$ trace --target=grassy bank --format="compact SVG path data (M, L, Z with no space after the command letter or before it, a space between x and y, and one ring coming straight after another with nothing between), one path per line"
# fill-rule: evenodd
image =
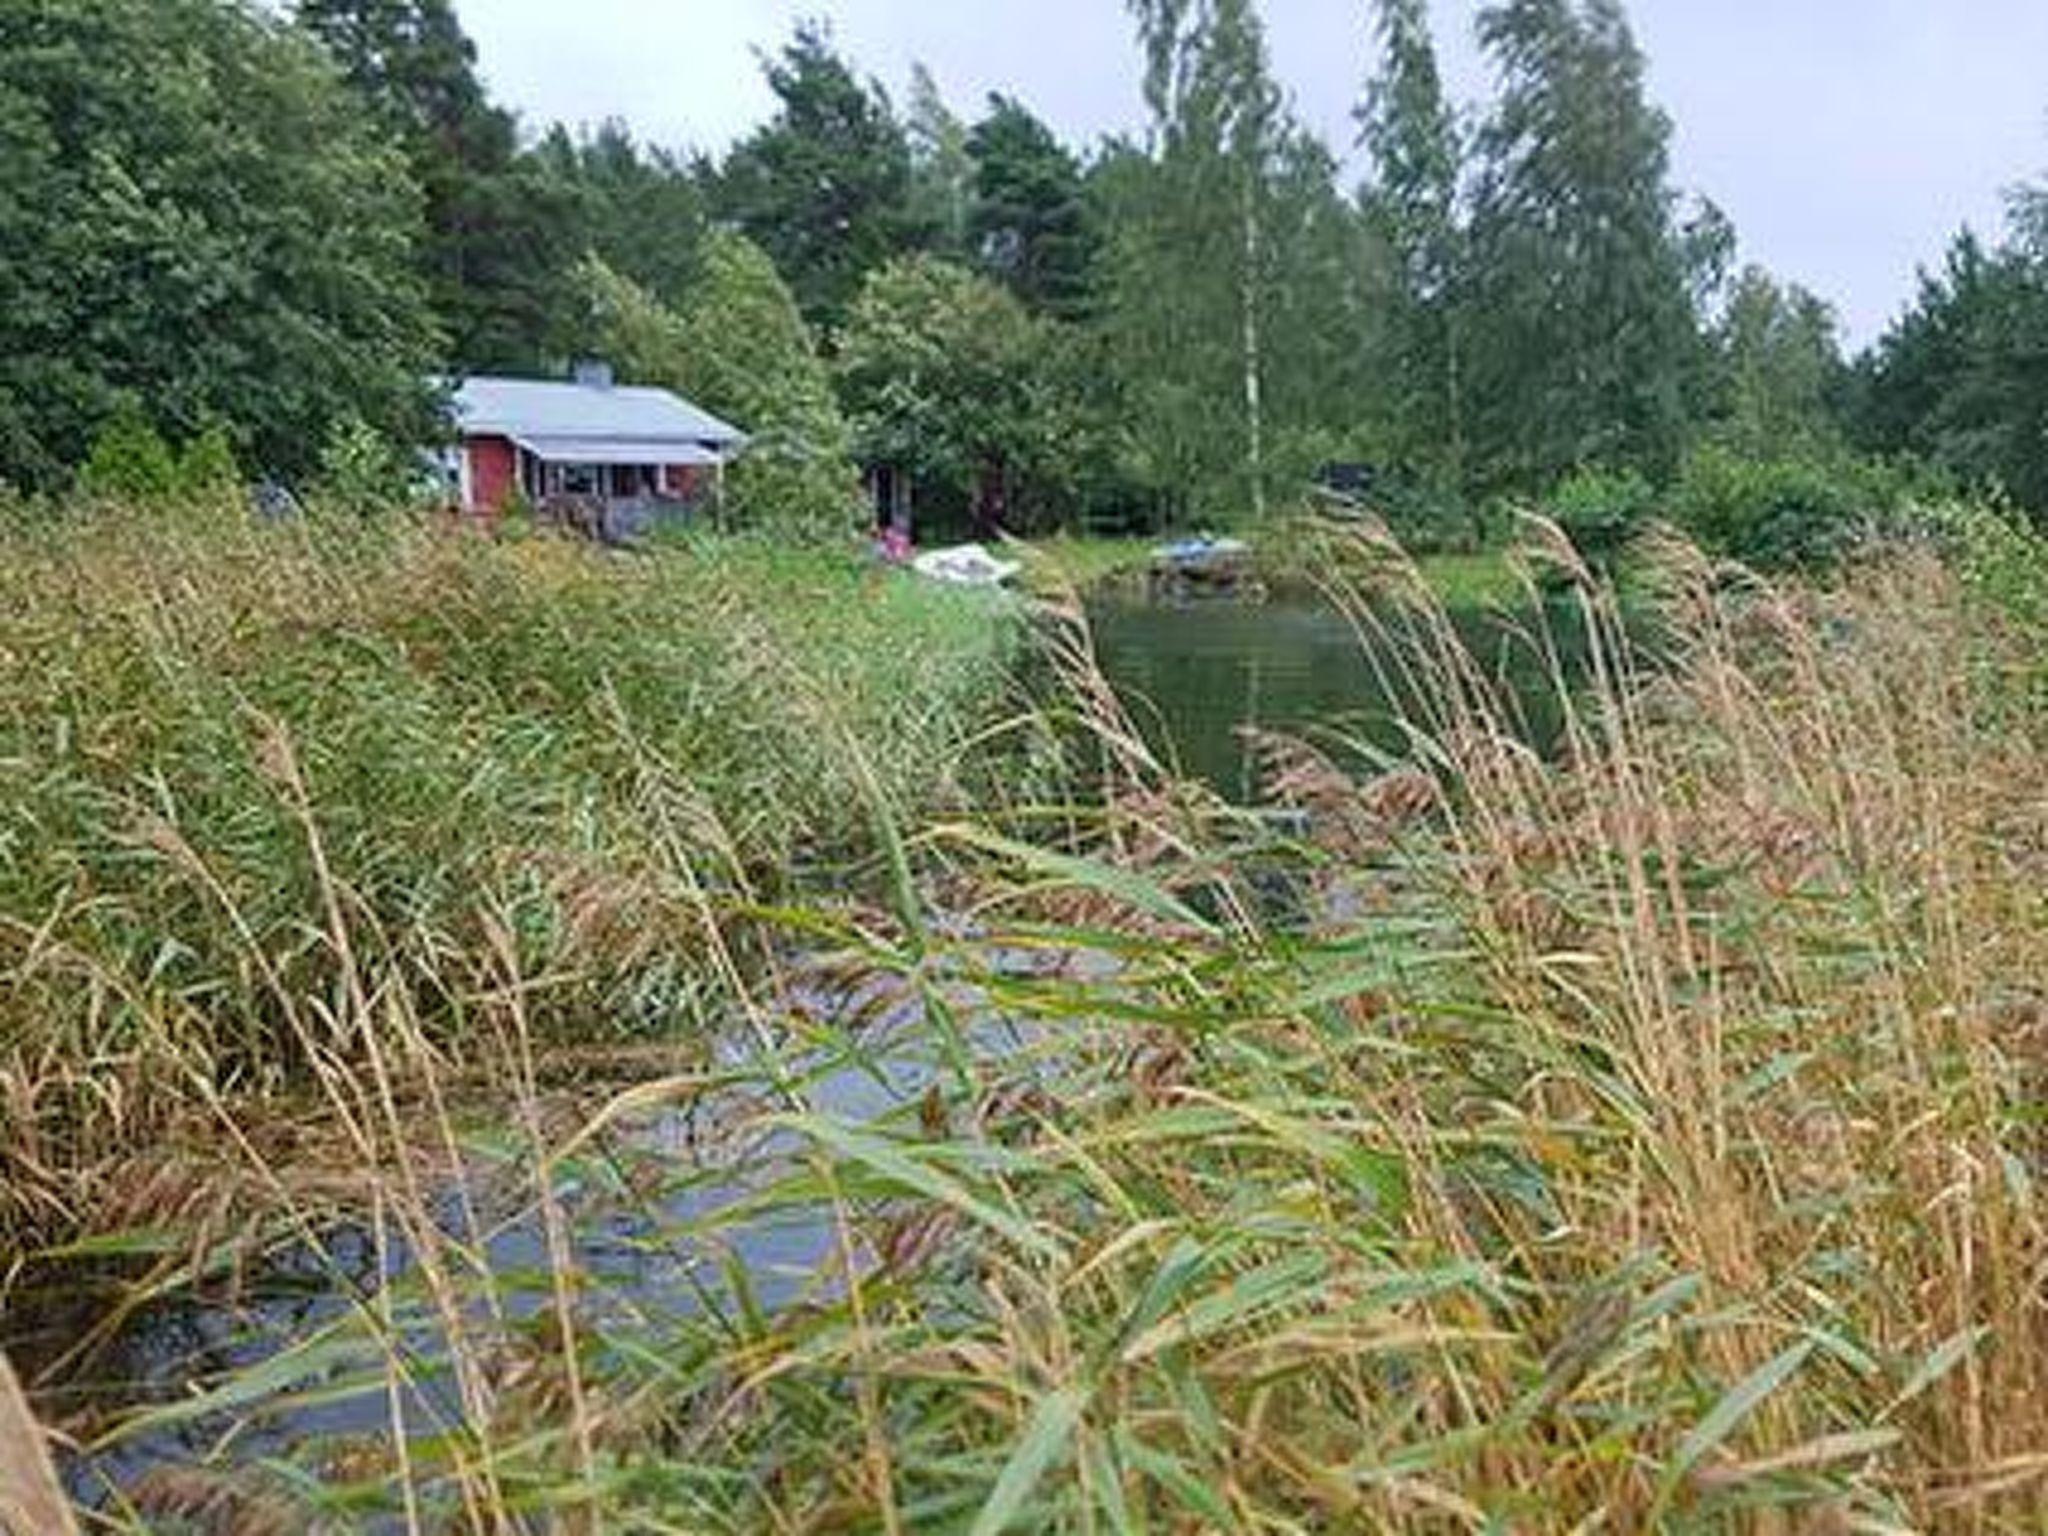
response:
M549 1038L589 1044L685 1029L701 978L702 931L659 916L679 888L777 895L792 864L871 847L876 818L954 804L966 791L962 740L1000 699L1017 619L978 597L880 573L852 558L749 542L688 544L617 556L552 538L491 540L432 527L324 522L257 527L240 512L102 510L0 540L0 1096L0 1234L116 1226L209 1193L120 1170L172 1120L224 1103L301 1090L315 1070L359 1065L371 972L400 978L412 1022L460 1057L474 1023L465 1000L495 954L551 981L537 1020Z
M291 1525L407 1517L428 1528L860 1531L2038 1531L2048 1517L2048 1240L2037 1190L2048 933L2037 541L2000 534L1897 555L1826 593L1750 583L1673 548L1655 555L1667 656L1644 672L1611 598L1540 530L1532 558L1555 565L1599 643L1593 685L1569 698L1566 749L1538 760L1413 567L1368 542L1344 554L1366 636L1393 602L1419 615L1421 640L1377 658L1428 680L1412 755L1361 783L1295 744L1268 744L1275 791L1303 820L1246 819L1158 773L1069 636L1070 685L1097 727L1099 803L942 818L901 847L907 879L888 910L801 903L728 1019L752 1048L714 1063L676 1050L628 1094L573 1114L536 1079L533 1007L546 981L485 940L467 966L508 1130L468 1153L495 1169L493 1212L453 1222L407 1170L419 1129L383 1107L393 1079L377 1056L336 1079L335 1106L384 1180L373 1225L413 1244L414 1274L263 1369L153 1413L134 1432L198 1425L203 1449L136 1499L143 1514L211 1507ZM220 1427L285 1388L327 1397L344 1381L390 1396L404 1433L299 1447L293 1476L239 1467ZM417 982L372 954L330 1016L407 1052ZM635 918L662 935L699 929L711 904L655 849ZM670 1265L665 1297L606 1267L596 1228ZM545 1247L538 1273L491 1265L491 1235L520 1220ZM735 1188L729 1148L747 1144L763 1162ZM762 1229L812 1234L795 1252L760 1243Z
M1142 576L1152 565L1153 553L1167 538L1092 538L1061 536L1031 546L1031 580L1048 591L1067 586L1084 589L1098 582ZM1449 607L1464 608L1517 604L1525 594L1505 547L1473 553L1423 556L1414 565L1432 592ZM1297 586L1325 578L1329 573L1316 557L1333 539L1343 539L1339 526L1304 516L1295 522L1277 518L1264 533L1246 533L1260 580Z

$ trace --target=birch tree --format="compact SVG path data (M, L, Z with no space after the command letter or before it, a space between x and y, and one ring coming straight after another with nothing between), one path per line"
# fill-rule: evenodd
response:
M1490 488L1540 489L1577 465L1637 469L1658 480L1674 470L1689 427L1689 408L1706 356L1694 303L1689 247L1669 177L1670 121L1646 99L1644 59L1616 0L1503 0L1480 13L1480 36L1503 78L1501 96L1480 132L1472 225L1475 295L1473 426L1487 448L1481 476Z
M1273 161L1286 125L1281 96L1270 75L1262 28L1249 0L1131 0L1146 60L1145 93L1153 118L1152 146L1158 177L1152 195L1135 211L1150 224L1137 232L1138 250L1125 249L1126 279L1135 253L1144 283L1164 278L1183 284L1175 296L1191 304L1201 327L1229 326L1238 400L1245 486L1255 517L1266 512L1266 340L1264 317L1269 255L1266 225ZM1191 336L1188 356L1214 355L1219 349L1218 335ZM1224 308L1202 303L1227 294L1227 323Z

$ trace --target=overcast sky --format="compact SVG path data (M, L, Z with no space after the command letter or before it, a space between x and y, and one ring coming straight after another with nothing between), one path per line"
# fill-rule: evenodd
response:
M1677 179L1715 199L1735 219L1747 258L1811 287L1837 305L1852 343L1869 341L1911 297L1916 266L1935 263L1960 224L1997 229L2003 189L2048 173L2048 0L1634 0L1629 9L1651 64L1652 93L1674 118ZM800 15L828 18L844 51L901 99L912 60L925 61L955 109L970 117L991 89L1018 95L1073 141L1140 125L1136 51L1122 0L457 0L496 93L535 125L623 117L642 138L678 149L719 149L771 112L754 50L779 44ZM1364 0L1263 0L1276 69L1302 116L1338 146L1351 145L1350 112L1369 64ZM1484 95L1489 77L1470 39L1476 0L1431 0L1453 89L1469 101Z

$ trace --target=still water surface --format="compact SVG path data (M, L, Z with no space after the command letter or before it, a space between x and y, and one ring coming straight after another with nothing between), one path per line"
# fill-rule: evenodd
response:
M1344 760L1368 748L1394 753L1404 744L1401 720L1427 721L1431 701L1395 680L1409 674L1400 657L1371 653L1382 637L1367 637L1347 614L1318 592L1283 588L1261 602L1158 603L1137 595L1104 595L1089 605L1098 654L1107 675L1157 754L1232 800L1249 804L1259 799L1255 759L1242 734L1245 726L1306 736ZM1532 745L1548 752L1558 731L1561 710L1541 636L1546 636L1570 671L1582 650L1567 611L1514 615L1475 608L1450 615L1473 659L1522 718L1520 723Z

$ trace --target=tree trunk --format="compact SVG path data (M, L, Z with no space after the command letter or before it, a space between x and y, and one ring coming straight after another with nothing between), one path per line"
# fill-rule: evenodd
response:
M984 458L975 503L974 523L977 538L985 541L994 539L1005 531L1009 522L1007 461L1001 454L991 454Z
M1247 446L1254 516L1261 523L1267 512L1265 486L1262 359L1262 337L1258 311L1258 285L1261 245L1256 202L1255 171L1247 167L1242 203L1244 250L1244 266L1242 288L1242 339L1243 383L1248 442Z
M1443 326L1449 472L1450 488L1462 500L1471 496L1467 481L1462 358L1462 341L1455 301L1444 298L1447 309ZM1487 532L1483 510L1474 498L1469 504L1475 547L1484 547Z

